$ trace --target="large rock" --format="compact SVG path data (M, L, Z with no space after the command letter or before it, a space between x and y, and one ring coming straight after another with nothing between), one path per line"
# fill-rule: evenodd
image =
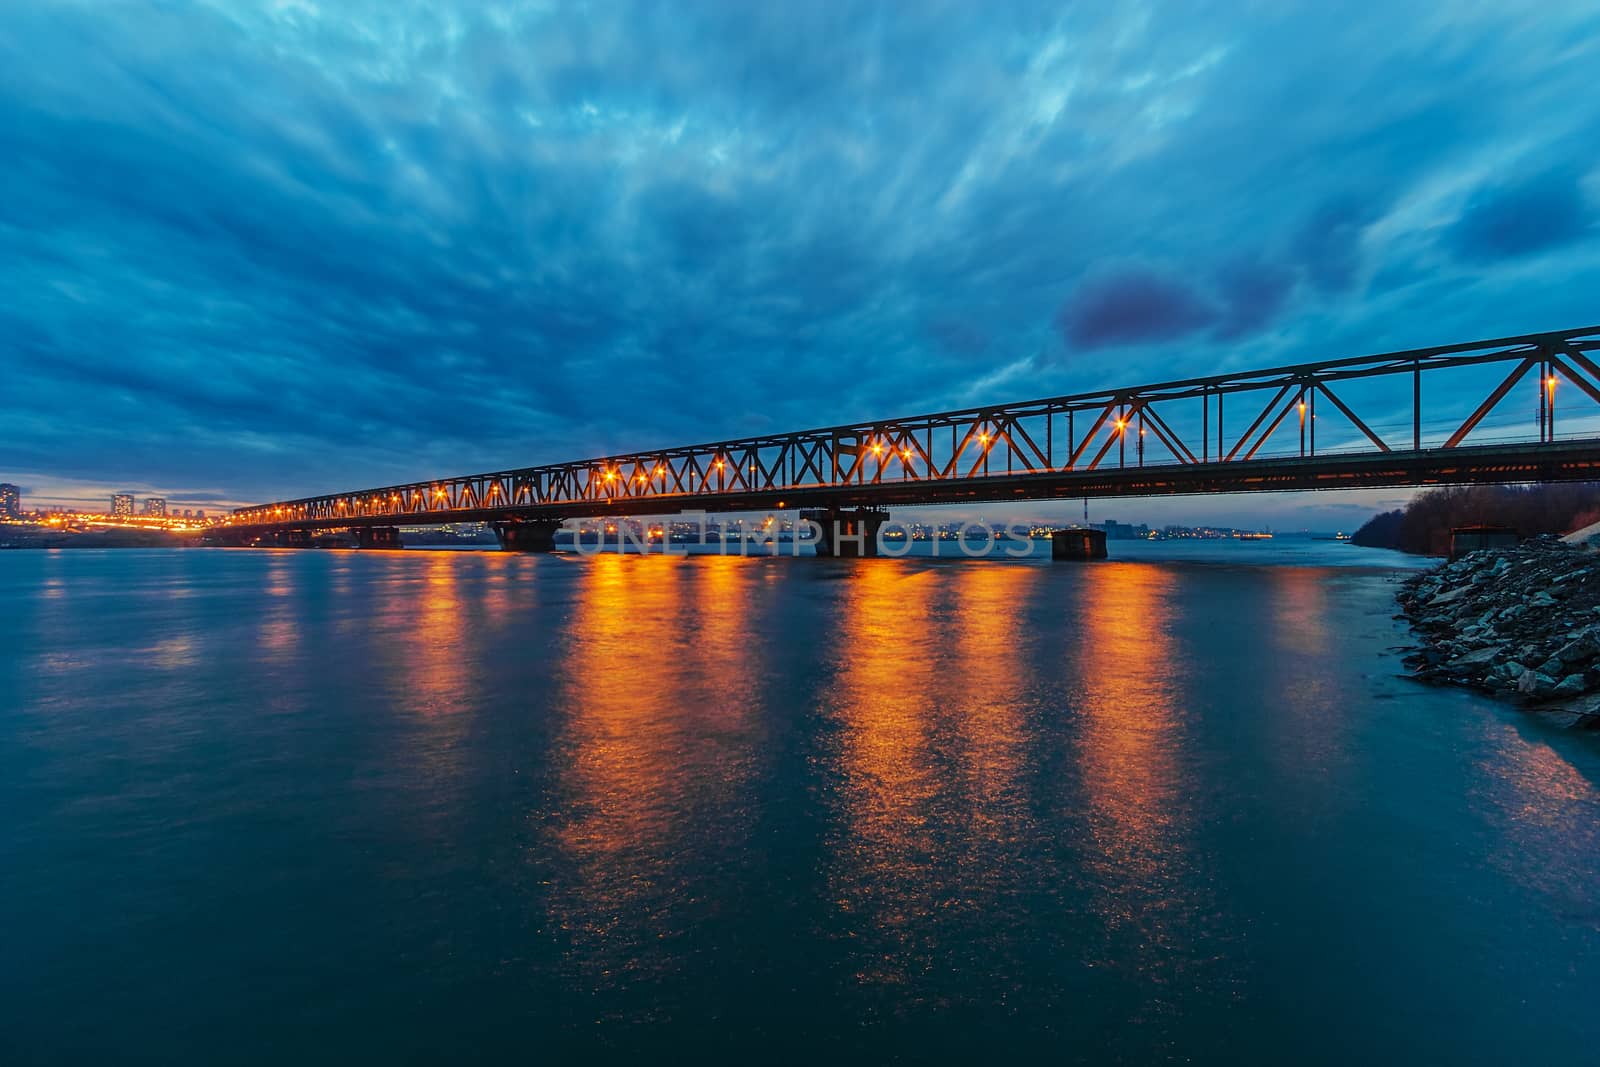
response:
M1449 669L1458 671L1471 668L1489 666L1502 651L1496 646L1487 646L1455 657L1447 661L1445 665Z
M1553 688L1550 695L1557 698L1571 697L1580 695L1586 691L1586 681L1583 673L1575 673L1565 677Z
M1517 691L1519 695L1527 697L1542 698L1550 695L1556 688L1558 684L1555 678L1537 671L1525 671L1518 681Z
M1587 663L1600 654L1600 642L1596 641L1593 631L1589 630L1582 633L1557 650L1555 656L1568 666Z

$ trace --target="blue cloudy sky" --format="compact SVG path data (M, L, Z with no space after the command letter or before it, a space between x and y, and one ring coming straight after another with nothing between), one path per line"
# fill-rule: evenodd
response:
M876 3L470 3L340 0L7 2L0 6L0 364L0 473L42 500L131 488L217 505L1168 377L1600 322L1600 10L1594 3ZM1355 516L1388 498L1369 495L1119 504L1122 518Z

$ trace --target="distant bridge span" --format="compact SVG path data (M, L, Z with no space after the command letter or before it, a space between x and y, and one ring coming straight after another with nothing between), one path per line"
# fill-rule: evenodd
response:
M1600 326L1264 369L924 415L676 447L298 499L237 509L219 536L229 544L308 544L312 531L349 529L366 543L398 543L380 535L409 524L492 522L508 547L549 548L557 523L574 518L809 508L877 516L888 506L1451 484L1600 480Z

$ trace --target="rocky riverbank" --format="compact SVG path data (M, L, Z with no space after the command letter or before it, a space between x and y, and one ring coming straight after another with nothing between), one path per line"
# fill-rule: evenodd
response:
M1424 643L1405 658L1417 678L1432 682L1472 687L1514 702L1554 713L1574 725L1600 728L1600 555L1541 537L1512 548L1481 551L1406 580L1398 597L1405 614Z

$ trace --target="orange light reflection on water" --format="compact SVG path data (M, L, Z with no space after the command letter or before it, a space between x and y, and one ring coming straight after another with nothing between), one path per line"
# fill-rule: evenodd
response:
M292 597L298 588L292 576L289 556L269 553L265 565L266 572L263 590L267 598L260 611L258 643L261 649L275 659L286 657L295 652L300 643L301 621L298 616L299 606Z
M1174 752L1181 736L1180 684L1170 636L1172 575L1166 568L1111 564L1084 569L1086 611L1081 613L1077 658L1083 686L1077 710L1081 716L1080 766L1094 851L1089 858L1105 889L1103 905L1106 918L1115 924L1137 920L1139 897L1159 894L1164 870L1178 848L1175 801L1180 787Z
M1268 604L1271 614L1262 624L1270 629L1274 655L1260 666L1258 700L1272 712L1262 725L1269 731L1265 754L1287 774L1295 776L1300 787L1320 794L1319 810L1326 810L1341 797L1340 776L1347 767L1350 728L1345 703L1349 698L1347 682L1334 657L1331 583L1340 579L1327 569L1283 566L1265 570L1272 587Z
M399 631L408 645L405 661L409 666L406 682L406 698L411 705L429 716L457 712L471 691L471 655L465 639L467 628L463 622L466 605L461 586L460 562L441 553L429 558L422 569L419 589L407 583L402 594L397 590L391 594L390 610L397 613L402 626Z
M855 953L858 980L894 984L928 968L935 943L927 924L945 898L938 881L941 846L933 819L941 786L931 733L938 709L940 669L928 645L927 620L942 576L933 570L907 572L898 565L878 562L862 564L848 580L836 609L838 625L832 639L840 672L828 700L840 726L836 767L842 792L841 824L833 835L830 889L840 910L858 916L864 945Z
M1473 776L1487 834L1488 863L1529 888L1545 895L1558 910L1578 917L1591 928L1600 928L1600 915L1594 903L1600 871L1592 858L1600 854L1600 828L1587 813L1593 809L1599 787L1538 734L1547 724L1520 724L1486 716L1483 721L1488 757L1480 762L1480 774Z
M1126 1022L1137 1027L1160 1017L1169 1001L1197 988L1222 989L1228 976L1215 970L1228 958L1222 947L1205 943L1209 922L1219 911L1205 868L1210 858L1195 851L1203 813L1194 807L1199 786L1181 701L1189 683L1186 650L1174 634L1179 583L1171 568L1112 563L1086 568L1075 657L1082 687L1072 703L1080 721L1077 738L1078 810L1066 811L1071 841L1081 857L1071 868L1082 882L1077 891L1102 924L1098 937L1087 938L1080 948L1092 967L1140 984L1148 992L1130 1010Z
M1028 739L1030 671L1019 651L1030 640L1013 623L1039 572L1023 566L911 567L886 561L863 565L844 585L836 610L835 659L840 670L827 702L839 728L833 759L840 792L838 824L830 835L829 883L838 909L854 920L853 980L866 985L901 987L916 984L932 972L987 968L987 983L999 979L1000 959L975 960L960 951L957 930L1020 905L1014 891L1040 857L1022 776Z
M762 669L758 648L748 640L746 621L756 562L731 558L678 559L603 555L582 562L570 619L559 706L563 721L553 752L559 803L551 814L565 875L551 884L551 918L567 942L575 979L588 991L669 980L686 962L657 938L667 931L692 928L698 902L684 888L724 862L748 832L747 782L759 755L758 708L751 704Z

